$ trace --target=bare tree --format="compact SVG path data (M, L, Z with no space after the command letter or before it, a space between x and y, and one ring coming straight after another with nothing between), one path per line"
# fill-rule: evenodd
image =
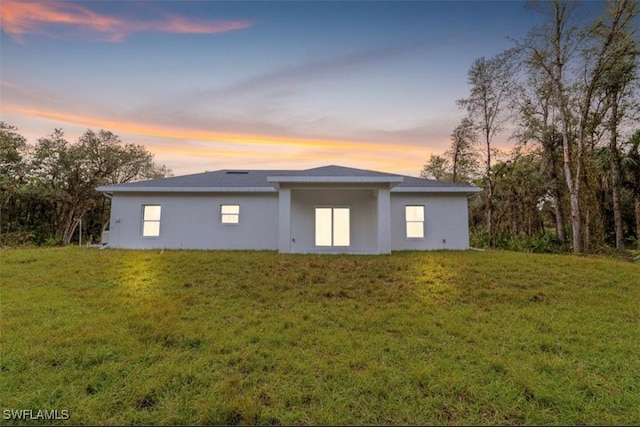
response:
M519 107L519 128L514 136L522 146L533 143L542 146L540 153L544 160L542 163L547 177L546 183L548 194L551 198L555 221L556 236L560 242L565 243L565 227L560 175L561 164L560 160L561 156L562 141L558 131L552 99L552 89L546 78L536 68L528 68L528 77L521 90L521 101Z
M509 116L506 112L510 96L514 90L513 65L509 59L511 53L508 51L491 59L481 58L475 60L468 72L468 82L471 88L469 97L457 101L458 105L466 110L470 119L474 124L481 137L481 142L484 146L484 164L487 198L485 213L490 246L494 243L493 223L494 181L492 175L492 156L494 151L493 142L496 135L501 132Z

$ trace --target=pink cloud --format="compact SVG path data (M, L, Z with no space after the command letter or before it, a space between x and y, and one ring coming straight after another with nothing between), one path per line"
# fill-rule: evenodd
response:
M249 21L219 21L191 19L175 15L168 15L161 19L149 21L143 21L120 18L97 13L77 3L49 1L45 2L33 2L10 0L3 0L3 4L0 10L0 27L17 41L22 41L25 35L32 34L39 34L59 38L68 38L72 34L80 32L84 35L88 33L89 37L112 42L123 41L129 34L139 32L158 32L188 34L211 34L220 33L247 28L253 24Z

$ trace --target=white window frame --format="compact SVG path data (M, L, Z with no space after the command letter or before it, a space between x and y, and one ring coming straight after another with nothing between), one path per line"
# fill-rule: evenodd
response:
M407 239L412 239L412 240L425 238L425 229L424 225L425 221L425 205L405 205L405 235ZM416 216L410 213L410 208L421 208L420 214ZM411 235L413 230L419 223L420 235Z
M146 204L142 206L142 237L149 238L156 238L160 236L161 210L161 205L157 204ZM158 208L158 214L156 219L154 214L153 216L151 210L148 211L147 208Z
M314 218L315 230L314 243L316 247L347 247L351 246L351 234L350 232L351 206L316 206L314 210ZM330 236L329 243L318 243L318 230L319 226L318 219L318 210L330 210L330 225L329 223ZM343 229L345 224L336 222L336 212L342 212L346 210L348 217L348 221L346 225L346 242L340 241L336 242L336 234L340 234L340 229L337 228L341 225Z
M240 204L220 204L220 218L221 224L232 225L239 224L240 208Z

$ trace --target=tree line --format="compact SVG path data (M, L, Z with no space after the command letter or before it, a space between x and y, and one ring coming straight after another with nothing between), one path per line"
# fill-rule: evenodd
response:
M123 143L117 135L105 130L87 130L73 143L69 142L61 129L55 129L53 133L37 140L36 144L30 145L14 126L0 122L0 245L34 244L47 245L68 244L78 236L81 223L84 242L99 242L102 231L109 219L109 200L95 190L97 186L164 177L172 173L167 167L154 162L153 155L140 145Z
M572 250L577 253L640 245L640 43L637 35L639 2L632 0L614 0L607 2L548 1L530 2L527 6L543 17L542 24L495 57L475 59L468 71L469 95L456 103L467 114L452 131L450 147L443 154L430 156L421 173L423 177L477 185L484 190L470 201L472 244L530 250ZM60 129L30 145L15 127L0 121L0 244L69 244L83 223L83 240L98 241L109 216L109 201L94 190L101 185L164 177L172 171L154 162L152 155L143 146L123 143L118 136L106 130L87 131L71 144ZM507 138L512 145L508 151L498 149L496 141Z
M483 190L471 203L471 221L476 241L489 246L508 246L514 242L523 241L541 245L541 249L570 248L577 253L595 251L608 246L620 249L640 243L640 100L639 68L640 46L637 34L639 2L632 0L581 3L573 1L530 2L527 7L543 15L543 23L508 49L491 58L476 59L468 71L469 96L456 102L467 115L452 132L450 148L441 155L432 155L422 169L422 177L477 184ZM495 140L507 136L513 147L507 152L497 149Z

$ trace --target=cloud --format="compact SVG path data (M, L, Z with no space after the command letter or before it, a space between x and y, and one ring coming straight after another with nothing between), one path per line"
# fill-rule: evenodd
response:
M331 139L331 131L354 136L358 133L350 121L340 119L340 111L350 107L340 103L340 77L346 75L359 76L366 73L367 68L395 61L401 57L423 52L431 47L431 43L415 43L409 46L405 45L382 47L308 61L238 80L221 87L209 88L201 87L186 93L159 94L150 102L131 108L128 113L138 117L155 120L161 115L164 120L198 126L214 124L220 127L238 127L253 128L260 132L283 132L289 134L303 135L311 133ZM320 113L312 105L309 97L313 95L304 87L322 81L332 84L336 82L337 88L333 89L338 95L329 101L334 107L326 107ZM389 139L398 136L410 136L417 144L425 135L389 135ZM184 104L190 107L188 113L182 112ZM373 134L363 136L368 140Z
M277 87L288 87L293 84L300 83L312 79L327 77L335 78L335 74L352 70L357 71L361 67L373 64L387 63L398 57L421 51L431 45L424 43L416 43L410 46L384 47L338 56L308 62L280 69L237 82L224 88L211 90L206 94L215 95L237 95L267 88L272 91Z
M118 132L124 132L139 135L173 139L222 142L238 145L257 145L280 146L291 148L355 148L371 150L376 148L376 144L336 139L312 138L299 138L287 136L265 135L234 132L219 132L214 130L198 128L188 128L142 123L124 120L110 119L35 108L4 104L2 110L16 114L78 125L109 129Z
M320 115L311 111L277 111L271 114L260 109L234 114L226 114L225 110L206 111L178 108L172 104L157 103L141 108L113 108L97 105L91 100L54 93L46 89L18 85L10 81L0 80L4 100L1 110L29 117L34 117L82 126L122 129L126 127L126 132L147 136L210 141L227 141L238 144L263 140L267 143L293 141L307 146L321 140L324 151L329 143L332 148L357 148L348 144L361 144L365 147L379 146L384 147L395 146L401 149L412 149L437 148L440 144L432 145L436 141L444 140L447 147L452 124L435 120L426 125L418 124L393 128L383 126L355 124L336 115Z
M35 2L8 0L4 0L0 10L0 25L3 30L18 42L23 41L24 36L30 34L38 34L56 38L77 38L81 36L103 41L119 42L125 39L129 34L139 32L158 32L188 34L211 34L220 33L247 28L253 24L249 21L244 20L230 21L217 21L187 18L176 15L166 15L160 19L145 21L130 19L125 19L98 13L76 3L51 1Z
M153 142L147 146L154 153L184 156L217 158L221 157L245 163L265 162L269 163L286 161L290 162L313 161L318 165L340 161L357 162L363 167L368 163L386 165L383 169L389 170L408 171L415 169L416 158L425 158L425 148L395 143L384 144L377 141L357 141L346 139L317 138L235 132L224 132L203 128L188 128L82 115L15 105L2 104L2 112L26 117L43 119L55 122L57 128L61 124L65 123L83 127L108 129L118 134L134 135Z

